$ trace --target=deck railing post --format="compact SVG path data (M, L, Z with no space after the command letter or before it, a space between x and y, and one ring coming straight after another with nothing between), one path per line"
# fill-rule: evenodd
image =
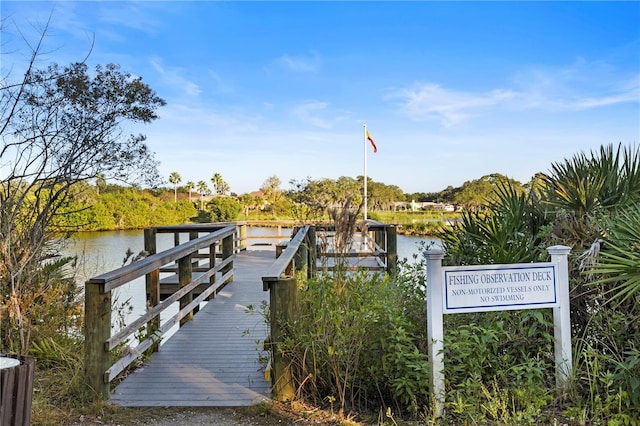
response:
M145 281L147 300L147 308L152 308L156 306L160 303L160 276L159 269L156 269L145 276ZM157 250L157 242L156 238L157 234L155 228L148 228L144 230L144 248L148 255L156 254ZM160 329L160 317L158 316L149 322L148 329L153 331ZM154 345L153 350L156 353L159 349L159 345Z
M309 261L308 256L308 247L304 241L299 247L294 257L294 273L301 272L306 276L308 275Z
M111 328L111 291L104 292L101 284L86 282L85 287L85 325L84 329L85 341L85 371L86 383L99 399L109 399L109 382L104 373L110 368L110 354L106 347L106 341L110 338Z
M386 228L387 232L387 242L386 246L387 258L387 272L392 276L396 276L398 272L398 266L397 243L397 230L395 225L392 225Z
M215 242L209 246L209 267L210 269L214 269L216 265L217 260L216 258L217 252L216 254L217 243ZM209 279L209 283L210 285L214 285L216 281L216 276L214 273ZM212 300L215 296L216 292L213 292L208 298L208 300Z
M292 399L295 395L295 389L290 360L283 356L280 352L278 347L284 336L283 330L287 322L293 320L296 305L297 289L297 282L295 277L287 276L277 281L270 283L270 322L271 336L270 340L272 361L272 393L275 400L284 401Z
M376 227L374 230L374 240L376 244L377 245L383 248L385 248L385 234L386 228L384 227Z
M222 259L223 261L230 257L234 255L234 236L233 234L222 239ZM224 266L221 270L222 276L233 269L233 262L230 262L228 265ZM225 281L225 285L233 281L233 277L231 277Z
M179 287L181 288L187 285L191 282L192 278L192 263L191 254L178 260L178 273ZM181 311L185 307L192 302L193 298L193 293L189 292L180 299L179 306ZM184 317L180 319L180 326L182 326L193 319L193 311L191 311L184 316Z
M309 264L308 273L308 278L314 277L317 272L317 251L316 230L315 226L310 226L307 234L308 250L308 266Z
M197 268L200 264L199 259L197 256L192 255L191 259L192 269L193 271L193 268ZM197 231L190 231L189 234L189 241L196 240L199 236L199 232ZM199 306L196 306L193 311L194 315L198 313L199 311Z
M239 243L240 251L246 251L247 249L247 226L246 224L243 224L239 225L239 239L240 239Z

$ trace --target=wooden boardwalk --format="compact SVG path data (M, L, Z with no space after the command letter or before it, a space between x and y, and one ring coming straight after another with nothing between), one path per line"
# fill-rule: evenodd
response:
M159 352L154 353L146 365L133 373L117 386L111 395L110 401L119 406L200 406L227 407L252 405L268 399L271 383L264 380L264 373L259 358L268 357L268 352L263 350L262 344L268 332L261 308L263 301L268 301L269 293L263 291L261 276L275 260L275 251L245 251L236 255L234 262L234 281L228 285L189 322L162 345ZM254 308L252 312L247 312L250 305Z

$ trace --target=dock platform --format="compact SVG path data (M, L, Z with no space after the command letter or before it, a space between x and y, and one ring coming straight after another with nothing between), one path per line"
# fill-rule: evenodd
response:
M119 406L139 407L160 406L199 406L222 407L247 406L268 400L271 385L264 377L264 369L269 353L263 350L262 344L267 335L267 328L261 306L268 301L269 293L263 291L261 275L275 260L275 251L252 250L237 253L234 263L234 281L226 286L194 316L193 320L182 327L154 353L144 367L140 368L131 374L115 388L110 397L111 402Z

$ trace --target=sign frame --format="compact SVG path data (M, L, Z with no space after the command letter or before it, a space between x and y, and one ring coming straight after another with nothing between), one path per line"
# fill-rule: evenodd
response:
M537 266L546 267L553 266L554 293L556 303L549 306L542 304L511 305L506 308L511 309L551 308L553 312L554 332L555 343L554 348L554 353L556 368L556 390L560 393L565 391L573 375L572 359L570 311L568 258L571 248L566 246L558 245L546 248L551 258L551 262L525 264L529 269ZM444 412L445 393L443 336L444 332L445 284L444 270L455 271L449 267L445 268L441 265L445 253L440 249L432 249L424 252L426 263L426 296L428 351L431 370L430 383L431 392L435 401L435 417L441 417ZM485 311L502 310L506 309L489 309L485 306L469 307ZM517 267L523 264L504 265L504 268ZM497 265L479 265L495 269ZM459 309L448 313L461 313ZM469 270L469 266L460 267Z
M535 263L476 265L443 267L443 313L448 314L456 313L479 312L549 308L555 308L559 306L558 288L554 264L550 262Z

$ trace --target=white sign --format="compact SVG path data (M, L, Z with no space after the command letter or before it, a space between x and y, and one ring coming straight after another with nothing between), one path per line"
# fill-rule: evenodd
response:
M475 312L558 307L558 302L555 269L554 263L536 263L528 264L489 265L448 267L443 267L444 286L443 313L451 313Z
M571 249L565 246L555 246L547 248L552 262L521 264L442 267L444 252L438 249L425 251L427 291L426 293L428 350L431 368L430 387L435 400L435 413L437 417L443 416L445 403L444 354L443 341L444 327L443 314L553 307L554 335L555 339L554 352L556 364L556 386L560 394L564 393L572 375L572 360L568 260Z

